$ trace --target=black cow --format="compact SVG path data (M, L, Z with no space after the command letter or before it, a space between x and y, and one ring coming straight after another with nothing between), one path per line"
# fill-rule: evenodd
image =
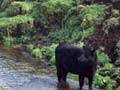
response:
M60 83L64 81L65 83L66 81L67 74L69 73L69 72L74 74L78 74L79 76L79 80L80 90L81 90L84 82L84 77L87 77L89 81L89 90L92 90L92 84L94 73L95 73L97 64L96 55L95 51L97 51L93 48L90 47L92 46L84 46L84 48L83 49L78 47L74 45L70 45L66 43L62 43L58 45L55 51L56 64L57 72L58 82Z

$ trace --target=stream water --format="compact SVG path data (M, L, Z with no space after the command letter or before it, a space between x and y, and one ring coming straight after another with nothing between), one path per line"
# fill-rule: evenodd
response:
M63 89L59 88L57 88L57 81L56 77L54 73L55 69L54 71L50 71L51 69L45 67L45 65L40 65L39 69L32 64L28 62L31 61L31 58L26 54L17 49L12 49L0 46L0 90L79 90L79 85L77 81L69 80L68 80L70 88ZM87 90L87 86L85 84L84 89L85 90ZM26 58L27 60L25 60ZM24 61L28 61L26 62Z

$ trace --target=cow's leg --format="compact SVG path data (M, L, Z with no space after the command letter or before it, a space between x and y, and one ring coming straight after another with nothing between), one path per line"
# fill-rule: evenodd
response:
M68 72L66 71L64 71L64 73L62 77L63 81L66 82L66 80Z
M67 76L68 72L66 71L64 71L64 73L62 77L62 84L61 84L63 88L69 88L69 85L66 80L67 78Z
M63 70L59 70L57 71L58 83L59 81L58 86L60 88L68 88L69 86L67 82L66 83L67 73L69 73Z
M57 69L57 75L58 81L60 84L62 77L62 73L60 69Z
M62 87L62 73L60 69L58 67L57 70L57 74L58 82L57 87L60 88Z
M82 90L82 88L84 84L84 76L80 76L79 74L79 82L80 90Z
M92 90L92 88L93 76L89 76L88 78L89 82L89 90Z

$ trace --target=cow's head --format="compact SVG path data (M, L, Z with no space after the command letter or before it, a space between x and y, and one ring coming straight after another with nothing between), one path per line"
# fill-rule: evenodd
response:
M96 43L92 43L92 44L87 45L83 47L85 55L85 56L89 57L90 56L96 55L96 51L98 48L97 44Z

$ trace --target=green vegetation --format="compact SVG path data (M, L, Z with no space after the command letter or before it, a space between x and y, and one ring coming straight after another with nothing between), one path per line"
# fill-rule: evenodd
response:
M116 51L118 55L117 59L115 63L115 65L120 66L120 40L119 40L116 45L117 48Z
M30 45L27 45L27 48L26 48L28 52L32 52L32 51L34 47L31 43Z
M41 27L41 29L51 28L58 27L62 24L62 19L63 19L65 15L72 6L71 4L71 0L53 0L55 1L51 0L47 0L46 2L40 3L36 3L32 9L30 14L35 18L36 23L38 23L41 25L38 27Z
M30 17L28 16L24 16L20 15L19 16L11 17L5 18L7 17L1 18L0 19L0 28L4 28L2 29L7 28L15 28L16 26L17 25L23 23L32 23L33 21L34 20Z
M63 19L60 25L62 25L62 28L55 29L54 31L52 30L49 35L49 37L56 41L64 40L68 42L77 42L83 40L84 38L89 36L93 34L95 30L95 26L97 23L98 22L102 20L104 15L104 5L99 5L96 4L92 5L84 7L85 6L71 8ZM73 12L77 13L76 15L75 13L75 16Z
M14 0L1 0L0 3L0 11L5 10L8 6L9 8L10 3Z
M12 37L8 36L9 37L3 37L3 43L4 45L9 46L13 45L13 43L14 39Z
M0 14L0 18L5 17L7 16L6 12L1 12Z
M113 85L117 84L116 83L116 81L111 79L109 76L103 76L98 73L100 72L99 69L95 76L94 81L94 85L95 83L96 88L99 88L107 90L113 90Z
M120 85L117 89L118 90L120 89Z
M120 14L119 10L113 9L112 10L112 16L115 17L119 15Z
M38 48L36 48L32 50L31 54L34 56L36 61L39 61L42 55L41 50Z
M120 24L120 12L118 8L114 3L119 1L117 0L111 0L112 2L108 2L103 4L101 0L100 3L97 3L97 0L92 0L92 4L88 5L85 4L87 3L82 4L84 0L0 0L0 44L3 44L8 46L21 45L26 46L26 51L35 58L35 62L39 62L43 60L51 65L55 65L55 49L58 44L58 42L62 41L66 41L70 43L75 43L82 47L87 44L94 42L101 48L97 50L98 67L97 72L94 79L94 83L96 87L100 89L111 90L119 90L120 72L120 40L119 27L114 27L119 24ZM67 77L69 77L73 79L77 79L75 75L71 74ZM93 2L96 1L96 3ZM115 60L112 59L114 58Z
M14 2L12 2L9 7L9 8L6 9L6 12L8 16L15 16L20 14L23 15L27 13L32 7L33 6L32 3L28 2L22 2L18 1L20 2L16 1Z
M23 30L27 29L32 28L33 22L33 18L29 17L31 16L27 16L17 15L19 16L9 17L4 17L0 18L0 36L1 34L0 38L3 39L4 39L4 35L6 37L13 37L14 39L15 40L17 41L15 41L14 42L14 44L17 44L15 42L19 42L19 41L23 42L21 41L28 39L28 37L24 36L21 35L21 39L18 40L20 41L16 40L17 37L14 37L19 35L17 34L21 34L23 31ZM6 40L2 40L4 44L4 41L6 41ZM17 30L18 28L19 30L20 31Z
M113 25L120 22L119 21L118 19L113 17L114 18L111 18L106 21L108 26Z
M42 51L43 55L47 57L47 58L50 63L51 64L55 64L55 49L57 45L55 44L53 44L49 46L43 48Z
M110 60L109 56L103 52L103 51L99 49L97 52L98 63L102 65L104 65L104 64L109 62Z

